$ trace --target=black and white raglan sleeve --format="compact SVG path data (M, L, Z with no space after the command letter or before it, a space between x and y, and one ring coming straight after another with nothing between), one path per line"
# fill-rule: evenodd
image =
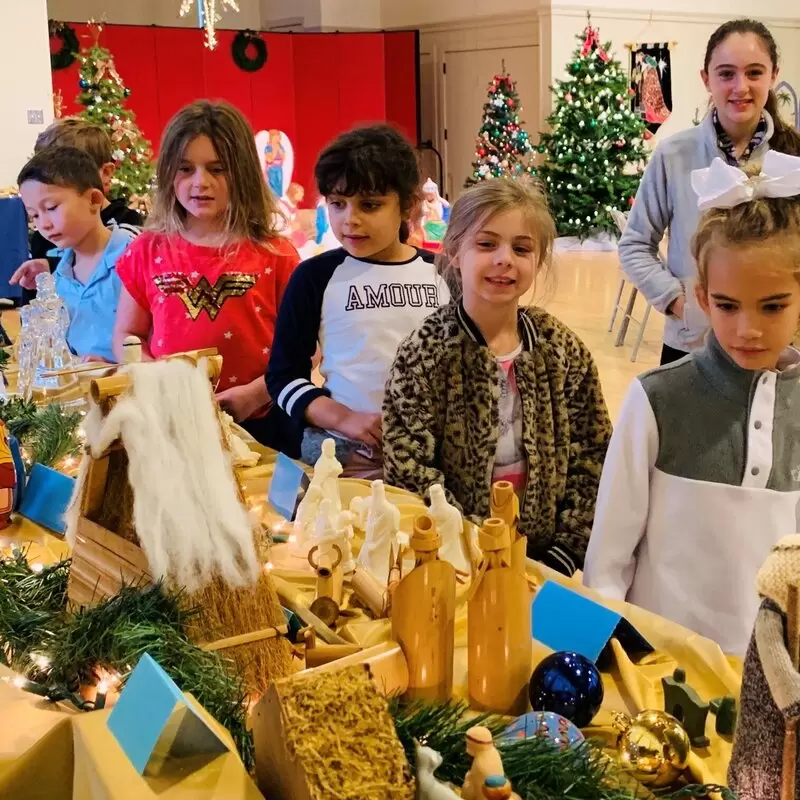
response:
M312 360L316 350L320 330L323 299L330 278L345 256L343 251L337 250L303 261L294 271L284 292L277 318L272 347L272 351L266 374L267 387L272 400L288 415L297 422L303 423L305 411L309 404L318 397L331 395L326 389L317 387L311 380Z

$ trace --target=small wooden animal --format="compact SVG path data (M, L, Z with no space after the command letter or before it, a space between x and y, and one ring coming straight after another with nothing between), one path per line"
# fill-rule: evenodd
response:
M732 696L726 696L711 701L710 707L711 713L715 714L716 718L715 731L721 736L731 736L734 734L737 722L738 712L736 699Z
M435 750L421 745L415 740L416 761L417 777L416 800L458 800L458 795L450 788L436 779L434 773L441 765L443 760L441 755Z
M709 711L709 704L702 701L696 691L686 683L686 675L683 669L677 668L671 678L662 678L666 712L676 718L681 723L688 734L693 747L703 748L710 746L710 741L705 733L707 719Z
M484 786L487 778L494 775L504 775L504 770L501 758L498 751L494 745L492 735L488 728L481 726L474 726L467 731L466 740L467 753L473 757L472 765L465 779L462 790L462 797L466 800L482 800Z

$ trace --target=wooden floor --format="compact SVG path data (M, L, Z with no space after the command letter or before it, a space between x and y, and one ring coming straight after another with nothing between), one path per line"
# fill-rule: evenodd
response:
M612 419L615 419L630 382L636 375L657 365L660 357L663 317L656 312L652 312L636 362L631 362L631 353L637 334L637 326L630 324L624 346L616 348L614 344L623 313L618 314L613 333L607 331L620 279L617 253L595 253L568 253L557 255L555 265L555 291L538 303L574 330L590 349L597 363L606 400ZM645 310L644 300L639 295L633 315L640 320ZM626 284L622 305L627 300L630 285ZM536 295L542 294L537 288Z

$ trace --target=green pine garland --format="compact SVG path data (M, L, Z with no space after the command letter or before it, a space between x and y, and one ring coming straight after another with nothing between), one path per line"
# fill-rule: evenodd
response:
M551 131L541 134L538 150L547 160L538 168L538 174L544 182L559 234L584 239L599 230L618 235L618 228L611 215L612 210L627 211L636 193L649 151L644 142L645 122L631 110L629 77L617 58L602 59L600 52L607 54L611 44L607 43L601 48L593 46L582 56L583 45L592 29L588 26L577 38L579 43L574 52L567 80L557 80L551 90L555 98L554 112L546 119Z
M83 701L76 693L82 683L95 683L98 669L120 673L123 683L145 651L162 666L182 690L190 692L217 721L229 731L247 768L254 767L253 738L246 725L246 692L234 664L217 653L200 649L186 636L186 624L195 612L183 609L181 593L168 591L159 585L146 588L124 587L119 594L90 608L72 609L67 602L67 586L70 564L69 559L35 572L29 565L25 551L17 549L10 558L0 558L0 661L19 672L31 682L24 688L54 700L69 700L82 710L92 710L94 704Z
M80 412L67 410L56 403L43 407L19 398L12 398L0 404L0 418L19 442L27 468L36 463L55 468L67 457L76 457L80 451L80 441L78 435L78 429L82 418Z
M439 780L462 786L472 760L465 751L466 730L474 725L485 725L492 732L501 755L506 775L516 792L524 800L551 800L558 797L567 800L638 800L651 795L617 767L605 754L600 742L588 741L579 746L561 750L545 739L534 737L522 740L498 741L497 737L508 725L506 720L494 714L468 718L468 704L455 702L432 704L418 703L404 706L396 700L390 705L397 731L410 763L415 764L415 740L439 752L444 760L436 775ZM660 795L668 800L693 797L707 797L711 792L719 793L723 800L736 800L735 794L725 787L690 785L670 794Z

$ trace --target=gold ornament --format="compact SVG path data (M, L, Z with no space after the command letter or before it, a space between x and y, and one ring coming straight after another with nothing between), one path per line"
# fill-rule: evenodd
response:
M615 725L620 731L617 747L619 763L623 769L642 784L655 788L667 787L675 782L687 766L691 749L688 735L678 720L664 711L649 710L641 713L633 719L623 714L614 714Z
M217 13L217 0L196 0L197 4L202 3L203 20L205 25L206 37L205 46L210 50L215 49L217 45L216 30L217 23L221 20L221 16ZM182 17L189 13L195 3L195 0L182 0L179 15ZM236 0L220 0L222 7L239 13L239 7Z

